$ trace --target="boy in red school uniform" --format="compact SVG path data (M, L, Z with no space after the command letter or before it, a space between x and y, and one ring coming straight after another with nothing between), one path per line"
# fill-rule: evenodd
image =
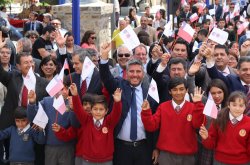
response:
M236 91L231 93L227 101L227 107L221 110L218 115L217 119L214 120L209 129L209 131L202 125L199 132L203 140L202 143L206 148L210 149L214 149L214 161L213 165L233 165L231 164L238 165L250 165L250 117L249 117L243 113L246 111L246 105L249 103L245 94L239 91Z
M73 96L73 108L79 121L81 125L81 131L84 132L81 137L78 137L78 140L82 142L80 143L82 146L77 148L81 149L81 153L80 157L76 157L75 164L78 165L92 165L93 163L97 163L101 165L112 165L113 154L114 150L114 140L113 133L114 129L120 118L122 105L121 102L121 90L117 89L114 93L113 97L115 102L112 110L110 114L106 116L108 111L107 104L103 96L95 96L94 103L91 109L92 116L87 113L87 112L83 110L77 91L76 85L72 84L70 87L71 92Z
M155 114L152 115L148 101L144 101L141 114L144 126L147 131L154 131L159 129L159 136L157 144L157 147L160 151L160 155L158 161L160 165L195 165L195 155L198 150L196 133L196 129L200 127L202 124L204 116L203 113L204 106L201 101L203 93L200 88L196 87L193 94L191 96L193 103L185 101L185 95L187 91L187 81L183 78L177 77L170 80L169 85L169 91L172 97L172 100L166 101L159 105Z

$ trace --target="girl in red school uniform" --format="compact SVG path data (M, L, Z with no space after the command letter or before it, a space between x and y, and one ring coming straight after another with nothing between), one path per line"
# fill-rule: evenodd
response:
M247 103L247 99L244 93L238 91L231 93L228 99L226 108L221 110L216 120L214 120L209 130L209 131L202 125L199 132L203 140L202 143L206 148L210 149L214 149L214 165L240 164L241 165L250 165L250 118L244 114L246 107Z

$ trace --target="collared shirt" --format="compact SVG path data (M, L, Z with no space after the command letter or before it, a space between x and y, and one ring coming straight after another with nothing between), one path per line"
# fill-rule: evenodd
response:
M104 118L103 118L99 120L101 125L103 124ZM94 124L95 124L97 120L93 117L93 120Z
M138 141L146 138L145 129L142 122L141 117L141 110L142 112L141 106L143 102L143 93L142 89L141 84L139 86L135 87L136 100L137 112L137 137L136 141ZM133 141L130 138L131 119L131 108L130 108L128 113L127 116L124 121L121 129L119 133L117 138L126 141Z
M19 132L20 130L20 133L24 133L25 132L30 128L30 124L28 124L25 128L21 130L22 129L17 128Z
M232 123L234 123L232 121L235 117L229 112L229 118ZM238 122L242 120L243 118L243 114L242 114L236 118Z
M174 100L172 100L172 104L174 109L178 106L181 106L179 107L182 108L185 102L185 100L180 104L178 105L177 102L176 104Z
M250 89L250 84L247 84L241 80L240 80L242 85L245 87L246 86L248 86ZM246 92L248 92L247 90Z
M230 73L230 71L227 65L226 67L223 71L219 71L225 76L228 76Z

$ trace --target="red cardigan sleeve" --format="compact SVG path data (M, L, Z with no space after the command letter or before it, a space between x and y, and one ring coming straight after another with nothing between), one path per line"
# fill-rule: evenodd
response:
M63 142L67 142L73 139L77 138L77 128L71 127L70 127L67 129L66 129L62 127L61 127L59 131L60 132L55 132L56 137L60 140L65 141Z
M214 149L216 147L218 135L218 128L215 127L214 124L211 124L211 126L208 131L208 138L206 140L202 140L202 142L203 146L207 148L208 149Z
M158 129L159 129L161 117L161 107L160 105L157 109L156 113L153 116L152 113L151 109L146 110L142 110L141 113L141 118L144 126L147 131L152 132Z
M114 102L113 107L111 112L107 117L106 119L108 123L109 121L110 125L110 126L114 128L119 121L121 116L122 108L122 102L120 101L118 102Z
M194 102L193 105L194 103L193 117L192 124L194 128L200 128L201 124L202 125L204 118L203 109L204 111L204 104L200 101L198 102ZM205 120L204 123L206 122Z
M83 109L79 96L77 95L78 96L74 96L72 97L73 105L73 109L77 117L77 118L81 124L82 125L84 125L87 120L89 116L85 110Z

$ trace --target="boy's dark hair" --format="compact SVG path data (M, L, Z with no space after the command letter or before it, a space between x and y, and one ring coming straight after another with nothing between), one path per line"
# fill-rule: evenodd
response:
M84 102L88 102L92 105L90 106L93 106L93 101L94 103L93 98L94 100L94 95L89 93L85 93L87 94L83 95L81 99L82 103Z
M168 89L169 87L169 91L179 85L184 84L184 85L187 90L187 82L185 78L179 77L173 77L175 78L171 78L169 82Z
M22 119L27 118L26 108L21 106L19 106L15 109L14 114L14 118L17 119Z
M207 37L208 33L208 30L204 29L200 29L202 30L199 30L198 34L202 35L206 37Z
M53 26L49 25L45 27L44 27L42 31L43 36L45 33L46 35L46 32L52 33L50 32L56 31L56 30Z
M98 103L100 103L104 105L105 109L108 109L108 104L104 95L95 95L93 98L93 106Z

